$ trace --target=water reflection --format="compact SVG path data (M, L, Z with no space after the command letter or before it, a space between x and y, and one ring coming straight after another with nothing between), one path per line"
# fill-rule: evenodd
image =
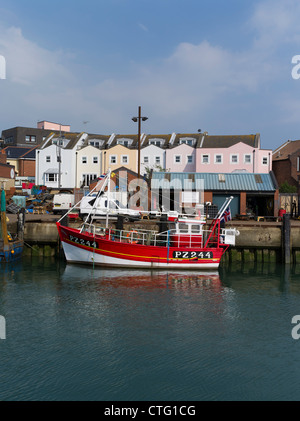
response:
M210 271L198 272L200 271L176 272L147 270L109 269L102 269L98 268L92 269L84 266L68 264L65 268L62 277L62 281L76 281L85 279L92 279L102 285L108 285L116 288L120 287L137 288L149 288L153 289L158 288L197 288L209 285L215 288L220 288L221 284L220 275L218 271Z
M235 262L222 264L218 271L172 271L115 269L93 268L89 266L66 264L65 261L39 257L27 258L14 263L0 266L0 286L2 290L8 285L15 282L20 284L26 281L30 274L30 281L39 282L47 277L59 290L67 282L76 282L77 287L91 281L99 286L110 286L116 288L120 287L153 289L157 288L164 289L170 288L185 289L205 288L209 287L218 290L226 288L239 289L255 288L260 289L276 288L281 293L295 292L300 293L300 265L285 265L275 262Z
M106 269L67 264L61 260L38 258L27 258L17 264L3 268L0 274L0 312L8 321L7 339L1 350L1 376L0 399L63 400L202 400L242 400L299 399L299 343L291 338L291 318L299 313L300 268L272 263L243 264L239 263L221 266L219 272L182 272Z

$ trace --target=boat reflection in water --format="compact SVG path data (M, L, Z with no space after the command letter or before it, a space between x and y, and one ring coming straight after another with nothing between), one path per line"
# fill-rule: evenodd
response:
M62 278L63 281L78 282L87 282L91 280L98 282L102 285L109 285L114 287L143 288L149 288L153 289L158 288L197 288L209 285L209 286L217 289L221 288L221 280L218 271L189 271L185 273L181 272L158 271L144 270L136 270L104 269L96 268L92 269L85 266L73 265L68 263L65 268Z

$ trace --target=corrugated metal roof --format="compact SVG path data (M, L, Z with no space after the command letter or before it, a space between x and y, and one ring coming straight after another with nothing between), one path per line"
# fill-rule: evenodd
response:
M227 173L223 174L213 173L175 173L153 172L152 176L151 189L167 188L170 186L177 190L187 189L203 189L201 179L204 183L204 190L208 191L275 191L276 189L270 174L237 173Z

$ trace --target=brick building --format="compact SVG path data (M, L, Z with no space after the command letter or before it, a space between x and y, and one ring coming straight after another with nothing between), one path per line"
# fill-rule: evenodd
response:
M35 182L35 168L36 148L29 147L7 146L2 150L0 156L5 154L8 164L14 166L16 174L16 186L21 186L22 182Z
M272 159L273 163L273 171L276 177L279 186L286 182L291 185L296 187L299 191L300 167L300 140L293 141L289 140L274 151Z

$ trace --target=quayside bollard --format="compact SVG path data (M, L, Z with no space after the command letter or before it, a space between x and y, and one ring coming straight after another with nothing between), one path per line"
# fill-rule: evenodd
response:
M291 246L290 242L291 238L290 231L290 215L288 214L283 214L282 225L282 259L283 263L288 264L292 263L291 262Z

